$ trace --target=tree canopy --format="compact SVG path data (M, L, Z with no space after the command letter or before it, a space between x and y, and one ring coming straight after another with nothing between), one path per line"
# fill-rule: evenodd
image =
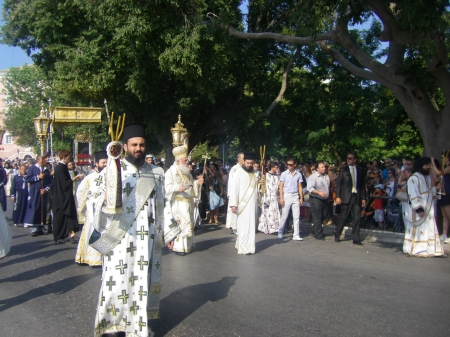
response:
M42 107L41 106L45 101L44 109L48 111L47 99L51 97L53 106L62 105L77 105L78 102L67 101L63 94L53 89L47 82L43 71L37 66L32 65L15 68L11 68L2 79L4 86L4 93L7 98L7 109L5 113L4 123L6 127L16 139L17 144L25 146L33 146L37 154L39 147L33 122L33 118L37 117ZM101 131L106 129L106 124L102 125L77 125L53 126L53 147L56 151L62 149L71 149L73 140L77 134L84 133L92 134L94 151L102 149L106 141L106 135Z
M417 128L422 136L427 153L433 152L431 142L441 148L448 145L442 137L442 129L448 118L445 93L435 71L426 62L436 55L440 36L446 42L447 25L445 8L440 1L432 1L431 9L418 0L397 2L377 1L248 1L248 15L243 15L238 7L242 2L233 0L155 1L106 0L99 3L85 0L5 0L3 11L5 24L2 28L2 38L7 43L21 47L31 53L35 64L44 72L47 83L56 91L64 93L66 101L97 106L106 98L111 109L118 113L127 112L128 122L139 121L147 123L150 136L148 147L153 151L162 146L169 161L171 152L170 130L181 113L183 122L191 133L190 146L209 140L211 144L238 139L242 149L256 149L264 143L273 155L295 154L302 157L338 159L340 154L349 149L367 152L367 157L377 150L381 153L416 154L421 150L417 140ZM372 20L372 26L364 30L351 29L352 25ZM389 48L380 51L380 40L389 40ZM426 81L418 83L426 68ZM427 128L431 128L431 136L423 136ZM447 60L441 64L447 75ZM432 106L434 111L424 110L423 106ZM387 60L383 63L377 60L384 55ZM426 14L416 23L419 13ZM400 38L397 27L403 29ZM408 43L400 39L408 37Z
M298 1L249 1L248 30L243 30L224 19L209 15L213 22L223 27L226 26L230 35L247 40L267 40L276 41L281 47L317 44L334 61L356 76L375 82L390 89L407 113L418 129L422 138L426 154L438 155L441 151L450 147L447 131L450 126L450 76L448 67L449 5L448 0L432 0L428 1L414 0L389 1L383 0L344 0L340 1L320 0ZM354 27L374 19L375 24L372 34L361 36ZM388 47L378 53L374 41L388 42ZM378 59L382 56L386 56L384 63Z

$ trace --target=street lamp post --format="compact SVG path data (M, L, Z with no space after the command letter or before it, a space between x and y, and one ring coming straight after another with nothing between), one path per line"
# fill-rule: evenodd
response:
M39 139L40 145L40 149L41 155L44 155L44 146L48 133L49 124L51 123L51 119L49 118L45 115L44 104L41 104L41 108L39 117L34 118L33 120L37 137Z

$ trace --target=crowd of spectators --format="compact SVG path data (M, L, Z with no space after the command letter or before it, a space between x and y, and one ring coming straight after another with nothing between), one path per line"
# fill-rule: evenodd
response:
M389 219L390 207L397 207L401 204L396 198L397 193L405 193L405 187L407 180L411 174L414 160L406 157L400 161L387 158L359 163L360 168L364 170L367 191L370 198L361 215L362 219L370 223L371 228L386 229ZM228 173L234 162L228 161L224 163L220 160L205 163L193 161L189 162L189 169L194 179L203 178L202 195L203 204L199 205L199 209L202 219L206 220L208 210L209 212L209 223L218 223L219 212L226 213L227 207L227 187ZM336 213L336 183L341 168L346 166L347 162L343 160L338 165L333 163L326 164L326 172L330 181L330 188L328 200L327 215L324 224L333 224ZM306 223L311 221L310 203L306 186L308 179L316 170L315 162L298 162L295 169L302 177L303 195L305 199L301 207L301 220ZM37 162L32 158L23 160L17 158L10 161L2 161L7 177L5 188L6 195L9 196L12 178L19 173L20 166L24 164L26 169ZM69 166L69 171L74 182L74 194L78 184L92 169L94 164L79 166L72 162ZM441 238L447 241L450 216L450 212L442 209L443 231ZM253 170L261 177L268 171L272 161L266 160L262 169L260 162L256 161ZM156 165L165 168L165 161L148 154L145 160L150 164ZM280 176L287 168L285 159L276 160L277 168L276 174ZM209 200L209 192L214 190L219 197L216 201ZM55 158L50 158L47 165L50 172L56 162ZM440 163L435 160L436 174L439 174Z

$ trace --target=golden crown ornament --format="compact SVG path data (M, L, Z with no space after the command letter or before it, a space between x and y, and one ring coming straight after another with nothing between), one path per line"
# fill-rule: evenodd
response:
M172 138L174 147L172 152L176 160L188 157L188 138L189 134L188 130L184 126L184 125L181 121L181 115L178 116L178 121L172 129L171 127Z

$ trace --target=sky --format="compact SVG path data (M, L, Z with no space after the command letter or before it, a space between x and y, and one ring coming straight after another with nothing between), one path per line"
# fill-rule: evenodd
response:
M30 57L28 57L26 53L21 49L17 47L10 47L4 44L0 44L0 70L21 66L27 64L31 64L33 63ZM0 7L2 10L4 0L0 0ZM0 25L3 25L3 21L1 19Z

